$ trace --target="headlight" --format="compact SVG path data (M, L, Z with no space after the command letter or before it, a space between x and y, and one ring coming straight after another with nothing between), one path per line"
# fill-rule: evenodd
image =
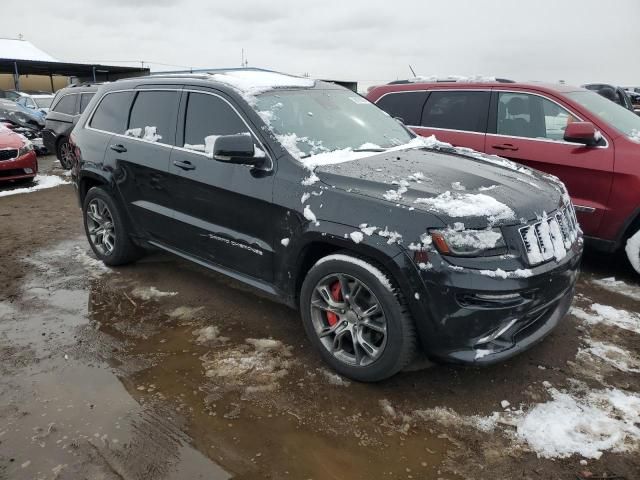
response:
M27 140L23 145L23 146L19 148L18 153L18 157L22 156L33 150L34 148L33 144L29 141Z
M461 256L492 256L501 255L507 253L507 248L501 230L498 228L479 230L456 228L446 228L448 229L432 230L430 232L434 244L440 253L444 255Z

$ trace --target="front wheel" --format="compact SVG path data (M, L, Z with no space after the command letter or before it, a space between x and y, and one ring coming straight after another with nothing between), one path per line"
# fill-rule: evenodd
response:
M640 274L640 228L636 233L629 238L628 239L625 246L625 251L627 255L629 261L632 266L636 272Z
M307 335L326 363L339 373L354 380L369 382L380 381L393 375L406 366L413 358L416 347L415 328L400 292L393 285L389 276L377 267L362 259L348 254L334 254L321 259L310 269L301 288L300 305L303 322Z
M86 235L92 249L98 258L107 265L114 266L129 263L138 259L141 255L141 251L131 240L126 228L124 218L118 206L107 192L99 187L92 187L87 193L83 205L83 216Z

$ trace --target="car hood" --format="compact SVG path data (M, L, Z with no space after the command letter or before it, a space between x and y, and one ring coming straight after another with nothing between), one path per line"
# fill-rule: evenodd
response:
M317 166L315 171L320 180L336 188L386 201L405 208L430 212L449 225L461 221L471 228L484 228L487 224L504 225L527 222L556 209L568 201L564 185L553 177L495 156L489 156L466 150L457 153L421 148L377 154L356 160L331 165Z

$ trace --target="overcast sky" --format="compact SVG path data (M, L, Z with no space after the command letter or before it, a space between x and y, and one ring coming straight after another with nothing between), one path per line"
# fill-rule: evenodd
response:
M177 69L181 67L239 67L243 47L250 66L263 67L296 74L308 73L313 77L357 80L368 84L410 77L409 64L421 75L491 75L523 80L567 81L574 84L602 81L626 85L640 85L640 1L540 0L533 2L502 0L397 1L381 0L345 1L265 0L67 0L60 2L45 0L2 0L2 12L29 12L25 15L13 15L14 22L0 21L0 37L15 37L19 34L56 58L67 61L115 63L130 61L159 62L175 66L150 65L153 70Z

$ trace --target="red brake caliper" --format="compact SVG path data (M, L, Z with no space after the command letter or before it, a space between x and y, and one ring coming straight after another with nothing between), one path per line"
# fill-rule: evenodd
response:
M342 294L340 285L339 281L337 281L330 286L330 293L333 300L338 301L342 301ZM334 326L339 320L338 315L332 312L326 312L327 320L330 326Z

